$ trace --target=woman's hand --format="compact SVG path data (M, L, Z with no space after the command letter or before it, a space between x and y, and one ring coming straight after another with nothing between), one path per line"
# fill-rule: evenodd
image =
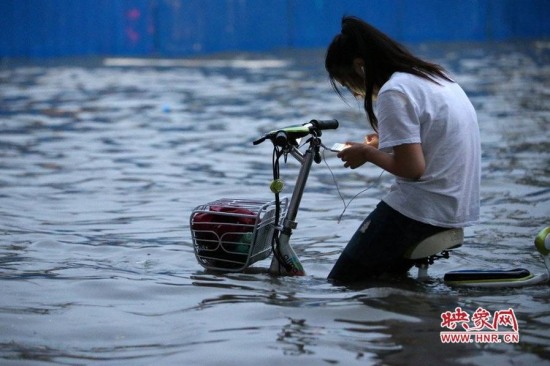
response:
M359 167L368 162L368 155L369 149L374 149L373 147L366 144L367 143L345 142L346 147L340 152L336 155L344 162L344 167L354 169Z
M378 149L379 139L379 138L378 134L374 133L373 134L369 134L365 136L364 141L364 143L377 149Z
M408 179L417 180L421 178L425 171L426 167L425 161L421 144L417 143L395 146L392 153L388 153L381 151L367 143L362 143L346 142L347 147L342 150L337 156L344 162L344 167L355 169L361 166L367 162L369 162L397 176Z
M378 134L374 133L365 136L363 143L347 142L345 143L346 147L337 156L345 162L344 167L350 167L352 170L366 163L368 160L367 156L370 148L378 149L378 145L379 139Z

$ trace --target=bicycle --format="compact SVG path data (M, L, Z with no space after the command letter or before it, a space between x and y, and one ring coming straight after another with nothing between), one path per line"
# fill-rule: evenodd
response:
M290 244L290 238L297 225L296 218L313 162L319 164L322 160L321 149L336 151L344 146L336 144L331 148L326 147L321 141L322 131L337 129L339 125L338 120L313 120L302 125L295 125L271 131L252 142L257 145L269 140L274 146L272 161L273 177L270 188L274 196L274 200L220 199L197 207L192 211L190 222L194 251L199 264L208 270L227 272L241 272L253 264L268 257L273 254L269 272L275 275L286 275L301 276L305 275L304 267ZM508 270L462 270L445 273L444 281L451 285L485 287L524 286L547 282L550 277L550 226L541 231L535 240L535 246L543 257L548 273L536 275L523 268ZM464 238L463 229L449 229L432 236L416 244L405 253L404 257L413 261L418 270L417 278L421 280L427 278L428 267L437 260L449 258L451 251L462 246ZM290 200L279 197L284 185L279 174L280 160L283 156L285 163L289 155L299 162L300 168ZM307 138L305 144L299 145L303 138ZM304 151L299 150L306 146Z

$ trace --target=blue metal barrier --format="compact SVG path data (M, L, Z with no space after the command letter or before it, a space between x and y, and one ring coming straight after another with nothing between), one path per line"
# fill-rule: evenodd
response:
M548 0L304 0L1 0L0 5L0 57L38 57L100 55L180 56L229 51L264 51L277 48L308 47L325 47L339 30L341 16L346 14L360 16L401 42L443 41L497 41L501 40L547 38L550 34L550 8Z

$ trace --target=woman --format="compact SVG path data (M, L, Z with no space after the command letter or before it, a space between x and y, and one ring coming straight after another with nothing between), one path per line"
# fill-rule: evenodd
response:
M461 87L451 79L441 66L417 58L402 46L364 21L354 17L343 17L341 31L328 47L325 64L332 86L342 96L340 85L350 90L354 96L364 98L364 107L369 121L376 134L368 135L364 142L346 142L347 147L338 154L347 168L356 169L369 161L397 177L391 189L354 234L329 275L329 279L339 282L355 282L383 274L405 274L413 264L403 258L405 251L412 245L440 231L472 225L479 217L480 157L479 130L475 110Z

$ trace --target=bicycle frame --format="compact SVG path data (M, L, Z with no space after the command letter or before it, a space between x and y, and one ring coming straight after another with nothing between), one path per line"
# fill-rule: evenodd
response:
M286 266L280 264L278 256L274 255L270 266L270 272L276 274L282 275L286 274L293 275L305 275L304 269L298 257L289 242L292 232L297 226L296 218L305 188L311 167L316 155L319 153L320 139L317 137L311 137L308 148L303 154L296 146L291 146L290 154L301 164L301 166L285 217L280 230L278 241L279 251Z
M271 132L253 143L258 144L262 142L266 139L270 139L274 145L282 148L282 153L286 158L289 154L299 162L301 166L285 217L279 228L276 240L278 253L274 253L270 267L270 272L279 275L292 275L296 276L305 275L305 271L298 257L290 244L290 238L293 231L297 226L296 218L305 188L313 162L321 163L320 148L322 145L320 137L322 129L335 129L339 126L337 120L323 121L312 120L310 123L299 126L290 127L280 130ZM296 139L310 135L308 142L308 147L304 153L300 151Z

